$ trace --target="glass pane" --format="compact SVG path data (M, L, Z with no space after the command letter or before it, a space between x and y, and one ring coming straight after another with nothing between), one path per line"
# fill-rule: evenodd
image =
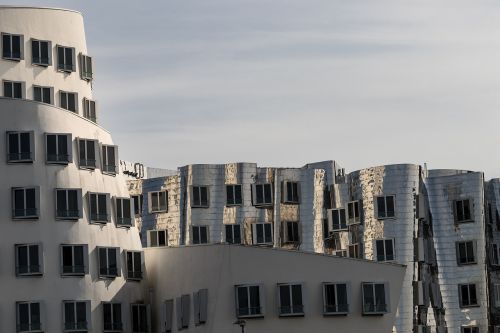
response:
M98 197L98 214L100 215L100 219L102 220L107 219L107 199L105 194L100 194L96 197Z
M41 100L45 103L52 104L51 96L51 92L50 88L44 88L42 89L43 95L43 100Z
M9 158L12 159L19 159L18 152L19 154L19 147L18 138L18 134L16 133L11 133L13 134L9 134Z
M193 243L195 244L199 244L200 242L200 232L199 227L193 227Z
M116 249L108 249L108 262L109 272L107 272L111 275L117 275L117 260Z
M19 246L18 249L18 264L21 270L21 266L25 271L23 272L26 272L28 264L28 247L26 246Z
M42 102L42 89L39 87L34 87L34 100L40 102Z
M31 142L30 137L30 133L26 132L20 134L21 148L21 153L30 153L31 151L30 144ZM30 158L30 156L23 156L23 159L28 158Z
M293 312L295 313L299 312L303 312L302 305L302 286L300 285L292 285L292 298Z
M24 198L25 200L24 193L24 189L16 189L18 190L14 190L14 200L15 216L23 216L25 212L24 211L25 203Z
M290 290L290 286L286 285L281 285L283 286L279 286L280 300L280 313L284 314L291 313L292 311L291 307Z
M64 69L64 48L62 47L58 47L58 68Z
M393 241L391 240L386 240L385 242L386 260L394 260L393 243Z
M233 230L232 226L230 225L225 225L226 242L230 243L234 243Z
M201 243L203 244L207 244L208 242L208 228L206 226L202 226L201 228L200 226L200 231Z
M474 256L474 243L472 242L468 242L466 243L467 251L467 262L469 262L470 263L475 261Z
M264 228L263 224L256 224L255 227L257 235L257 243L264 243Z
M95 154L95 142L91 140L87 140L86 142L87 150L87 159L93 161L94 164L96 159Z
M375 310L374 306L375 304L375 298L374 294L373 285L371 284L364 284L363 286L364 306L365 311L370 312L374 312Z
M465 263L466 261L466 247L464 243L460 243L458 244L459 254L459 262L461 263Z
M9 35L8 35L3 35L2 47L3 51L3 57L7 57L5 58L11 57L10 37Z
M268 204L272 203L272 195L271 184L266 184L265 183L264 188L265 194L264 192L265 199L265 203L269 203Z
M95 219L95 215L97 214L97 195L95 194L90 194L90 207L91 219Z
M462 201L456 201L455 203L456 207L457 221L463 221L464 219L463 209L463 205Z
M200 188L198 187L193 187L193 203L195 206L199 206L200 204Z
M39 250L38 245L30 245L29 248L30 272L39 272L40 269L39 264Z
M40 42L40 48L41 62L45 64L48 64L49 62L49 53L48 42Z
M68 151L68 137L65 135L60 135L56 138L58 138L58 154L67 159Z
M476 305L477 303L476 286L474 284L470 284L472 285L469 285L470 303L472 305Z
M79 143L79 157L80 161L85 161L86 159L87 154L86 153L86 141L84 140L80 140ZM85 162L84 164L86 164Z
M235 196L235 204L242 204L242 200L241 185L236 185L234 186Z
M471 220L471 214L469 200L464 200L463 203L464 212L464 216L463 219L466 220Z
M251 286L249 287L250 299L250 310L251 314L259 314L261 313L260 308L260 300L259 287L257 286Z
M272 229L271 231L272 224L270 223L266 223L264 224L265 238L265 242L267 243L271 243L273 242L272 235Z
M233 231L234 243L237 244L241 244L241 236L240 225L234 225L233 227Z
M113 147L108 147L107 150L107 164L110 166L115 166L115 148ZM110 170L113 171L115 170Z
M208 188L206 187L201 187L201 205L204 206L208 206Z
M339 210L340 216L340 221L341 225L340 225L342 229L343 229L347 228L346 219L346 214L345 209L341 209Z
M20 303L19 305L18 303L19 319L19 324L24 327L26 327L28 326L30 322L29 313L29 304L27 303Z
M151 233L150 231L150 244L153 248L154 247L158 246L158 233L156 231L152 231Z
M122 213L123 211L122 217L129 219L131 218L131 201L128 199L123 199L122 201L121 199L122 209Z
M103 305L103 315L104 323L111 323L112 321L112 304L106 303L104 304Z
M74 249L74 265L83 268L84 266L84 246L75 246Z
M379 312L384 312L386 311L385 290L385 286L382 284L375 284L375 289L376 307L376 311Z
M376 249L377 257L377 261L384 261L386 257L385 256L384 245L384 241L382 240L377 240L376 243Z
M31 322L33 326L32 329L35 329L35 326L39 326L37 325L40 324L41 320L40 315L40 304L38 303L32 303L30 304L31 312Z
M122 322L121 313L121 305L122 304L117 303L113 304L113 322L119 324Z
M160 210L165 211L167 210L168 206L168 201L167 192L163 191L159 193Z
M28 215L32 215L36 214L36 192L34 188L30 188L32 189L26 189L26 203L27 213Z
M100 274L105 275L108 273L108 266L107 249L105 248L100 248L99 251L99 262Z
M72 69L73 65L73 49L69 48L65 48L65 62L67 66L68 69Z
M167 232L164 230L160 231L158 231L158 242L159 246L166 246L167 244Z
M230 185L227 185L226 188L226 203L230 205L233 204L235 204L234 195L234 186Z
M54 160L57 153L57 136L55 135L47 135L46 139L47 147L46 146L48 156L47 157L48 160Z
M239 287L237 288L238 306L238 311L239 315L248 315L249 313L249 302L248 298L247 287Z
M71 324L76 322L75 313L75 304L70 302L68 302L64 304L65 314L65 323L67 324Z
M256 194L256 204L260 204L264 203L264 198L263 194L264 190L263 185L257 185L255 186Z
M86 323L86 303L84 302L77 302L76 305L76 314L77 322L78 324L82 324ZM81 327L83 326L78 325Z
M132 306L132 329L134 332L138 332L139 330L139 313L138 306L134 305L136 306Z
M337 287L337 298L339 309L339 311L343 312L347 312L348 310L347 288L346 284L338 284Z
M394 217L395 215L394 201L394 197L392 196L387 196L386 199L387 212L386 210L387 217Z
M333 285L326 285L324 286L325 290L325 312L333 312L337 311L336 309L335 286Z
M13 84L14 88L14 98L19 98L19 99L23 97L22 94L22 84L17 82Z
M377 197L377 201L378 217L386 217L385 202L385 198L383 197Z
M67 94L68 102L68 110L72 111L76 111L76 103L75 94L73 93L69 93Z
M78 216L79 212L78 201L78 191L76 190L69 190L67 191L68 199L68 204L70 215L71 216Z
M62 260L63 266L71 266L73 265L72 254L72 248L69 246L65 246L63 247L62 248Z
M12 57L15 58L20 58L21 56L21 39L19 35L13 35L12 38Z

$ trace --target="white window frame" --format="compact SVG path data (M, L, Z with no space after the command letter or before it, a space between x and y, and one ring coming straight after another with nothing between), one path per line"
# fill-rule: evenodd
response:
M91 223L106 223L110 222L110 194L108 193L88 192L87 196L88 198L88 211L89 213L88 218ZM106 215L104 216L99 213L101 207L99 202L101 197L105 197L105 205ZM96 211L93 216L92 209L93 205L96 207ZM93 202L93 198L96 200Z
M285 243L296 243L294 244L300 243L301 239L301 230L300 225L298 221L285 221L283 222L284 234L284 239ZM290 235L289 229L289 225L292 225L292 235ZM297 239L295 239L294 235L295 231L297 234Z
M35 148L34 131L7 131L7 163L11 164L12 163L32 163L35 159ZM30 152L21 152L21 134L28 134L29 136L30 148ZM17 135L17 143L18 153L10 153L10 145L11 135ZM12 154L16 154L18 158L11 158Z
M3 80L3 96L7 98L16 99L25 99L26 95L25 82L23 81ZM15 95L14 97L15 93L14 85L20 85L21 97L16 97ZM10 83L11 96L7 96L7 92L6 85Z
M285 317L304 316L305 313L304 308L304 302L303 283L277 283L277 291L278 311L279 317ZM288 313L283 311L284 306L281 303L281 287L288 287L288 291L290 299L290 312ZM300 286L301 298L301 305L297 305L301 308L299 309L295 309L293 304L294 302L292 288L294 286Z
M287 204L300 204L300 183L297 181L283 181L282 184L282 203ZM292 186L291 187L291 193L289 193L288 185ZM289 197L289 194L291 194L291 197Z
M191 208L209 208L210 204L210 187L206 185L193 185L192 188ZM202 200L202 191L205 190L206 192L206 202L205 204ZM195 198L195 192L197 192L199 200L196 203Z
M99 145L97 140L93 139L77 138L78 155L79 167L81 169L88 169L93 170L97 168L98 167ZM94 159L89 159L88 146L90 142L93 142L94 146ZM82 161L81 157L82 153L81 144L82 142L86 142L84 146L85 150L83 153L85 155L85 159L82 160L86 163L82 163ZM94 164L90 163L87 163L90 161L94 161Z
M72 162L72 133L45 133L45 144L46 164L61 164L66 165ZM55 136L56 142L56 160L49 160L48 145L48 136ZM64 136L66 137L66 145L67 155L59 154L59 139ZM66 159L61 158L66 156Z
M71 277L80 277L84 276L89 273L89 253L87 244L60 244L60 256L61 276L66 277L66 276ZM71 266L65 266L67 267L71 267L71 272L64 272L63 249L65 248L71 248L72 258ZM83 270L79 270L75 269L78 265L75 265L75 247L82 247L83 257Z
M123 330L123 316L122 303L118 302L102 302L103 328L103 332L107 333L111 333L122 332ZM107 306L110 306L111 320L111 322L107 323L103 320L105 320L104 312L106 311L103 309ZM119 304L120 308L120 314L119 318L122 320L118 321L116 321L115 309L114 306Z
M323 298L323 316L342 315L347 315L350 311L350 306L351 300L350 293L351 287L349 282L340 281L342 282L325 282L322 284ZM327 304L327 287L333 286L335 293L335 304ZM346 292L346 296L347 304L339 304L339 285L345 285ZM346 306L346 308L341 308L340 305ZM332 306L335 309L331 309Z
M75 48L73 47L69 47L61 45L57 45L56 49L57 55L57 70L60 72L69 73L76 72L76 55ZM66 53L70 51L71 53L70 55L72 63L70 66L67 62L68 54ZM64 54L63 59L60 59L60 56L59 51L62 47ZM60 61L63 60L62 62Z
M24 35L18 34L5 33L1 33L2 38L1 42L2 48L2 58L6 60L8 60L19 61L24 59ZM14 58L12 48L13 50L13 38L14 36L19 37L20 43L20 53L19 57L15 57ZM9 36L10 38L10 56L6 55L5 54L5 50L3 50L3 44L4 36Z
M337 208L327 210L328 214L329 226L331 226L331 231L335 232L348 230L347 219L347 213L345 208L341 207ZM334 214L338 214L338 219L340 224L336 225L334 223Z
M118 150L118 146L114 145L101 144L101 160L102 162L101 169L104 174L114 175L118 174L119 165ZM113 150L114 158L111 162L110 160L109 155L110 150Z
M226 206L230 207L235 206L242 206L243 204L243 188L242 184L226 184L225 188L226 192ZM236 190L238 187L240 194L240 202L237 202ZM228 189L232 187L232 197L229 196L229 192ZM231 200L232 202L229 201Z
M160 191L154 191L148 192L148 211L151 213L159 213L168 212L168 206L169 202L168 197L168 192L167 190L164 190ZM162 207L162 203L160 201L160 193L164 193L165 200L164 205L165 203L164 207ZM155 201L155 205L153 205L153 194L157 195L156 196Z
M253 206L258 207L273 206L274 200L274 196L272 183L260 183L258 184L252 184L252 200ZM266 191L266 187L269 187L270 193L271 194L270 201L266 201L265 193ZM258 199L257 192L261 192L263 201L262 202L258 202L257 197Z
M464 266L473 264L477 264L477 250L476 241L472 240L469 240L465 241L459 241L455 243L456 245L457 265L460 266ZM462 245L466 247L464 249L466 253L466 261L461 263L460 258L460 246L463 246ZM471 261L467 261L469 252L468 254L467 245L468 243L472 243L473 260Z
M102 247L98 246L97 249L98 260L97 261L99 278L104 279L113 279L117 277L121 276L120 257L120 247ZM116 273L111 271L110 262L110 257L113 257L113 250L116 264ZM101 261L103 255L105 256L104 259L106 263L105 267L101 267ZM103 268L106 272L102 272ZM104 251L104 253L100 252Z
M96 101L85 98L84 97L82 101L83 103L83 117L95 123L97 123L97 103Z
M375 258L377 262L391 262L396 260L395 238L383 238L381 239L376 239L374 240ZM383 242L384 251L383 255L384 259L383 260L379 260L379 256L382 256L382 254L379 254L377 244L379 242ZM388 258L387 251L387 243L389 240L392 244L392 253L393 257L392 259Z
M193 235L192 240L192 244L194 245L209 244L210 242L210 233L209 226L207 225L194 225L196 226L192 226L192 231ZM198 230L198 236L199 238L196 242L194 237L195 233L195 230ZM206 238L206 242L202 242L203 237L202 236L202 231L204 231Z
M32 186L30 187L14 187L11 189L12 201L12 219L17 220L25 220L38 219L40 215L40 188L37 186ZM24 191L23 199L24 203L23 214L17 215L15 193L18 191ZM34 190L35 200L35 206L33 212L28 212L26 196L26 190Z
M134 280L138 281L143 279L144 269L144 262L145 264L144 256L144 252L142 251L130 250L125 250L124 253L125 259L126 279L129 280ZM139 268L136 267L135 256L138 252L140 255L140 263ZM132 257L131 264L132 262L132 267L130 267L128 258L130 254Z
M386 282L362 282L361 286L362 296L362 306L363 312L362 310L363 315L382 315L390 312L389 284ZM366 308L367 303L365 301L366 297L364 287L366 285L371 285L374 299L375 306L379 306L377 303L376 294L375 289L376 285L384 285L384 292L385 304L381 304L385 307L385 311L384 309L375 308L371 311Z
M469 198L465 198L465 199L454 200L453 203L453 209L454 219L455 223L467 223L474 222L474 207L473 200ZM462 204L462 211L461 213L464 218L465 219L459 220L458 211L458 203L461 202ZM467 202L467 204L469 208L469 214L470 214L469 218L465 218L465 208L464 202Z
M145 333L149 332L150 326L149 310L149 306L145 304L132 303L130 306L131 314L130 312L131 325L131 329L132 333ZM140 320L139 325L143 323L142 322L144 319L146 322L146 330L140 330L138 331L133 329L134 324L133 321L134 316L133 315L134 308L138 309L142 307L145 308L146 318L139 318L141 313L139 310L137 317Z
M377 219L381 220L386 219L395 219L397 215L396 212L396 196L394 195L381 195L379 196L375 196L374 198L374 202L377 214ZM392 196L393 200L393 204L394 208L393 215L388 215L388 211L387 198ZM381 215L382 212L379 211L378 206L378 201L379 197L384 199L384 215Z
M274 224L265 222L266 223L252 223L252 244L255 245L270 245L274 244L273 231L273 225ZM257 232L257 228L262 225L263 231L263 242L258 242ZM270 235L266 235L266 225L269 225ZM268 242L266 241L266 237L267 238L269 237L272 239Z
M165 230L148 230L147 233L147 243L148 247L166 247L169 245L168 242L168 232L165 228ZM160 243L160 236L164 239L165 245L159 245Z
M464 283L462 284L458 284L458 288L459 302L460 308L466 308L477 307L479 306L478 299L478 290L477 285L479 284L473 283ZM464 304L463 301L462 286L467 286L467 295L468 303L470 304ZM472 303L471 294L471 286L474 286L475 291L476 295L476 303Z
M259 318L264 317L265 313L265 299L264 286L261 284L245 284L241 285L235 285L235 296L236 318ZM259 312L254 313L250 313L250 310L248 314L241 314L239 310L241 309L251 309L254 307L250 307L250 287L257 287L259 291ZM245 307L240 307L240 301L238 295L238 288L246 288L248 302Z
M361 222L360 205L360 201L356 200L357 201L352 201L347 203L347 225L350 226L348 225L360 224Z
M82 190L75 188L55 188L55 218L59 220L77 220L83 217L82 200ZM68 195L69 191L76 191L77 201L78 214L69 216L69 214L65 214L65 216L59 215L59 212L64 212L69 213L69 197ZM66 207L62 210L59 209L58 204L57 195L59 191L66 191Z
M43 302L39 301L20 301L16 303L16 328L17 326L16 332L23 333L27 333L44 332L44 323L45 319L44 310L44 306ZM20 305L27 305L29 321L28 323L20 323L21 316L21 312ZM38 304L39 310L39 323L34 322L32 314L32 304Z
M133 202L132 198L120 197L115 197L114 200L115 214L115 218L116 226L120 227L124 227L128 228L134 226L135 222L135 218L134 211ZM129 201L129 217L124 217L124 213L127 211L124 206L125 201Z
M242 236L241 229L242 229L240 224L225 224L225 242L231 244L242 244L243 241ZM235 235L238 234L239 242L235 242ZM231 237L228 237L228 230L232 231L231 232Z
M91 56L86 55L82 53L79 54L80 70L80 75L82 80L91 81L92 81L93 77L93 60Z
M43 254L43 245L40 243L26 243L24 244L15 244L15 254L16 272L16 276L39 276L43 275L44 271ZM27 259L28 265L28 272L20 272L20 267L19 260L20 262L19 253L19 248L26 248ZM30 247L36 247L37 249L38 270L33 269L32 261L30 257Z
M91 330L92 323L91 318L91 300L63 300L63 332L87 332ZM86 309L85 322L77 322L77 303L85 303ZM66 315L66 304L73 304L73 307L75 322L71 323L65 323ZM68 327L68 324L71 324L71 327Z
M49 86L44 86L34 85L33 88L33 100L38 102L47 104L52 105L54 104L54 88ZM44 98L44 91L46 90L50 91L49 92L49 96L50 100L48 101L47 102ZM37 100L36 97L36 90L39 89L40 89L40 100Z
M32 38L31 41L32 61L32 65L38 66L47 67L52 65L52 45L51 41L45 40L41 40ZM46 43L47 45L47 57L46 62L41 61L44 60L42 53L41 47L42 43ZM38 43L38 53L36 56L35 52L34 47L33 48L34 43Z

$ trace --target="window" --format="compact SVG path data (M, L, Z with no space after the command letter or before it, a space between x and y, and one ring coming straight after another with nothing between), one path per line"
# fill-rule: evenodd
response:
M82 276L88 273L88 245L61 245L61 263L62 269L61 271L63 276Z
M2 33L2 58L10 60L21 60L24 56L23 51L24 39L23 35L13 34Z
M464 199L466 200L458 200L454 201L454 213L455 221L456 223L473 222L472 216L471 213L471 204L469 199Z
M64 332L70 332L74 331L79 332L87 332L89 329L91 320L90 316L91 312L90 307L90 301L63 301L64 323Z
M461 329L461 333L479 333L479 327L475 326L466 326L468 327L462 326Z
M377 261L390 261L395 260L394 251L394 239L380 239L375 241Z
M52 49L50 41L47 41L32 39L31 43L32 49L32 64L34 65L47 66L51 65L51 53Z
M167 333L168 333L172 332L173 324L173 317L174 301L173 299L169 299L164 302L163 305L161 318L162 320L162 328L163 328L162 332Z
M34 144L34 136L33 132L7 132L8 149L7 158L7 162L12 163L30 163L34 161L34 153L35 149Z
M387 293L388 291L385 283L362 283L363 303L363 314L367 315L372 314L383 314L389 312L387 303L388 297Z
M89 193L88 195L89 199L89 203L90 219L91 222L101 223L105 223L109 222L109 208L108 204L110 196L109 194L101 193Z
M237 184L233 184L231 185L226 185L226 206L231 206L242 205L242 185Z
M39 187L16 188L18 187L12 189L12 204L13 208L12 215L13 219L37 219L39 216Z
M148 234L148 246L151 247L159 247L168 246L168 235L167 230L149 230L147 236Z
M256 223L252 224L252 241L253 245L269 244L271 245L273 244L272 223Z
M279 316L304 316L304 308L302 298L302 284L278 284L279 300Z
M78 97L77 93L73 92L70 92L60 91L60 107L62 108L76 113L77 111L77 103Z
M324 239L328 239L330 236L330 232L328 219L323 219L323 237Z
M76 71L75 60L75 49L71 47L59 46L57 46L58 58L58 64L57 69L64 72L74 72Z
M333 232L334 231L347 230L346 211L344 208L337 208L339 209L334 209L328 210L329 212L328 216L331 222Z
M149 198L148 203L149 212L152 213L167 212L168 210L168 192L166 191L159 191L157 192L149 192L148 194Z
M46 139L46 162L50 164L67 164L72 161L72 134L56 134L48 133L45 135Z
M97 168L96 153L97 140L84 139L78 138L79 156L79 164L80 168L93 169Z
M262 317L264 314L263 308L263 304L262 285L241 285L235 286L236 298L236 315L238 318L255 317Z
M132 214L131 199L127 198L115 198L116 220L116 224L119 226L132 226L133 222Z
M458 265L476 264L475 253L475 242L473 241L465 241L463 242L457 242L456 245L457 257L457 261Z
M120 274L118 266L119 258L119 248L109 247L98 247L99 267L99 277L104 278L113 278L119 276Z
M61 219L76 220L82 217L82 202L81 204L82 193L81 189L56 189L56 218Z
M495 284L493 285L494 295L494 305L497 309L498 308L500 307L500 284Z
M16 302L17 326L17 332L23 332L27 333L34 332L39 332L43 331L42 322L42 307L40 302Z
M241 228L239 224L226 224L225 227L226 243L233 244L241 244Z
M185 294L181 296L176 299L176 305L177 325L178 331L182 330L189 327L190 315L190 295Z
M53 93L53 88L51 87L34 86L33 95L33 99L36 101L48 104L53 104L53 97L52 99Z
M102 171L105 173L113 174L117 174L118 172L118 156L117 152L118 148L117 146L107 145L102 145Z
M195 325L197 326L203 324L205 324L207 320L208 300L208 290L206 289L200 289L200 290L194 293L193 292L194 313L194 317Z
M347 210L348 215L347 218L347 225L358 224L360 223L359 201L352 201L354 202L349 202L347 205L348 209Z
M323 315L332 315L347 314L349 311L348 291L347 283L323 283L323 298L324 306Z
M192 198L191 207L194 208L205 208L209 207L209 197L208 186L193 186L192 189Z
M348 255L347 250L343 249L338 249L340 250L333 251L332 254L334 256L343 257L347 257Z
M476 290L476 285L474 284L460 284L459 287L460 307L471 307L478 306Z
M81 77L83 80L87 80L89 81L93 79L92 61L91 57L86 55L80 54L80 61Z
M141 194L137 195L135 195L131 196L132 200L133 200L134 214L136 216L142 216L143 199L143 195Z
M285 237L285 242L292 243L296 243L300 242L299 229L299 223L297 222L284 222L285 231L284 229Z
M253 184L252 187L252 195L253 205L256 206L271 206L273 205L273 201L272 186L269 182L264 184Z
M500 254L499 256L500 245L495 243L491 245L490 259L491 265L497 266L500 265L500 260L499 262Z
M352 245L348 245L348 253L350 258L361 258L360 255L360 251L359 244L350 244Z
M43 274L42 263L43 260L42 247L40 244L15 244L16 264L16 276L24 276L41 275Z
M140 251L126 251L126 263L127 279L136 280L141 280L143 276L142 266L143 266L144 261L143 257L143 253Z
M299 182L284 181L283 184L282 202L284 203L293 204L298 204L299 202Z
M85 118L90 120L95 123L97 122L96 113L96 103L95 101L84 98L83 101L83 107L84 105L83 111L84 109L83 115Z
M4 97L17 99L21 99L24 98L24 82L4 81L3 80Z
M135 333L147 333L148 331L148 310L147 305L143 304L131 304L131 310L132 314L131 318L132 322L132 332Z
M390 218L394 218L395 216L395 196L391 195L389 196L382 196L376 197L377 205L377 218L379 219Z
M209 226L194 226L192 227L193 233L193 244L206 244L209 242L208 227Z
M121 303L103 302L103 332L120 332L123 330L122 315Z

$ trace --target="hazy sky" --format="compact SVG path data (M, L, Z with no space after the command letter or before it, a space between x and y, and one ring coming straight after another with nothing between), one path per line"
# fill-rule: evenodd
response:
M349 171L375 165L405 162L427 164L429 168L460 168L486 171L487 177L500 177L500 1L378 0L183 0L21 1L11 0L7 4L30 4L71 8L82 11L85 17L88 49L95 58L96 76L94 89L100 108L100 123L112 133L120 149L120 158L171 169L190 163L256 162L264 166L301 166L308 162L335 159Z

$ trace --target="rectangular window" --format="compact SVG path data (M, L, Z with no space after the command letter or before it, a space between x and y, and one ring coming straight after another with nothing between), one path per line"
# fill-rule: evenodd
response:
M89 203L90 221L97 223L105 223L109 222L110 218L109 209L109 204L110 195L105 193L89 193L88 195L89 199Z
M95 101L84 98L83 101L83 115L85 118L90 120L95 123L97 122L96 111L96 103Z
M330 230L329 223L328 219L323 219L323 238L326 239L330 238Z
M76 220L82 217L82 202L81 204L82 193L81 189L56 189L56 218L61 219Z
M60 107L67 110L77 113L77 105L78 97L77 93L73 92L69 92L61 91L59 92L60 98Z
M135 333L147 333L148 331L148 310L147 305L143 304L131 304L131 308L132 316L131 314L132 326L132 332Z
M236 300L236 314L238 318L257 317L261 317L264 315L263 308L262 295L262 286L258 285L241 285L235 286Z
M7 158L7 162L12 163L30 163L34 161L34 153L35 149L34 144L34 133L30 131L31 132L7 132L7 143L8 149Z
M43 260L42 246L39 244L15 244L16 264L16 275L21 276L42 275L43 273L42 258Z
M362 283L363 303L363 314L367 315L374 314L383 314L389 312L388 307L387 301L388 297L386 293L388 292L386 284L382 283Z
M170 300L166 300L163 304L162 315L161 320L162 318L162 323L163 331L161 332L168 333L172 332L173 324L173 318L174 300L172 299L168 299Z
M99 277L104 278L113 278L119 276L119 269L118 265L119 259L119 248L109 247L98 247L99 267Z
M131 204L132 202L130 198L115 198L116 223L116 225L121 226L125 226L129 227L133 225L132 209Z
M208 186L193 186L192 189L192 196L191 207L194 208L205 208L209 207L209 195Z
M239 224L229 224L225 225L225 235L226 243L233 244L241 244L241 229Z
M253 223L252 226L252 241L253 245L272 245L273 243L272 223Z
M500 259L499 261L500 256L499 254L500 246L499 244L493 243L492 245L491 243L490 259L491 265L496 266L500 265Z
M23 35L13 34L2 33L2 58L10 60L22 60L24 57L24 39Z
M167 230L148 230L148 246L151 247L161 247L168 246L168 234Z
M302 299L302 284L278 284L279 300L279 316L304 316L304 307Z
M177 312L176 310L177 318L177 323L178 331L182 330L189 327L190 317L190 295L186 294L179 297L176 300L176 304Z
M97 140L78 138L79 156L79 164L80 168L90 169L94 169L97 167L96 154Z
M252 187L252 201L254 206L272 206L273 204L272 184L270 183L265 183L263 184L253 184Z
M203 324L205 324L207 320L208 306L208 290L206 289L200 289L200 290L194 293L193 292L194 313L194 317L195 325L197 326Z
M461 333L479 333L479 327L475 326L462 326L461 329Z
M387 196L382 196L376 197L377 205L377 219L394 218L395 216L395 196L391 195Z
M349 312L348 291L347 283L323 283L323 296L324 306L323 315L337 315L346 314Z
M57 48L58 60L58 64L57 68L59 71L68 72L74 72L76 71L75 60L75 49L71 47L59 46L58 44Z
M380 239L375 241L376 253L377 261L391 261L395 260L394 249L394 239Z
M92 57L86 55L80 54L80 59L81 79L90 81L93 79L92 58Z
M32 301L30 302L16 302L17 332L29 333L34 332L43 332L42 321L42 305L40 302Z
M300 201L299 196L299 182L285 181L283 183L282 192L283 190L282 197L282 203L293 204L299 204Z
M476 290L476 285L474 284L460 284L459 287L460 307L473 307L478 306Z
M494 305L497 309L498 308L500 307L500 284L495 284L493 285L494 295Z
M103 331L107 333L108 332L121 332L123 329L122 316L122 312L121 303L107 302L103 302Z
M149 212L152 213L167 212L168 210L168 192L166 191L160 191L156 192L150 192L148 193L149 197L148 203L149 207Z
M67 164L72 161L72 134L58 134L46 133L46 162L50 164Z
M118 148L117 146L107 145L102 145L102 170L104 173L113 174L117 174L118 172Z
M340 257L347 257L348 255L347 250L340 249L335 251L334 252L333 250L332 255Z
M141 280L143 277L143 272L142 267L144 262L143 255L142 251L126 251L126 263L127 279L134 280Z
M340 208L336 209L331 209L327 211L329 212L328 216L331 222L333 232L334 231L346 230L348 229L347 225L347 221L346 210L343 208Z
M16 188L12 188L12 215L13 219L38 219L39 215L39 188L37 187Z
M473 222L472 214L471 209L471 200L467 199L463 200L458 200L454 201L454 213L455 221L456 223Z
M82 276L88 273L88 245L61 245L61 265L62 267L61 272L63 276Z
M4 81L3 82L4 97L18 99L23 99L24 97L24 82Z
M226 185L226 206L233 206L242 205L242 185L237 184L233 184L231 185Z
M78 332L85 332L89 331L91 319L90 314L91 314L90 307L90 301L63 301L64 323L64 332L69 332L73 331Z
M192 227L193 233L193 244L206 244L209 242L208 227L209 226L194 226Z
M143 195L141 194L137 195L135 195L131 196L132 200L133 200L134 214L136 217L141 216L142 216L143 198Z
M473 241L464 241L462 242L456 242L457 263L460 265L474 264L476 263L475 254L475 242Z
M299 223L297 222L284 222L285 231L285 242L292 243L298 243L300 242L300 238Z
M360 255L360 251L359 244L350 244L352 245L348 245L348 253L350 258L361 258Z
M51 65L51 53L52 49L50 41L32 39L31 43L32 49L32 64L34 65L47 66Z
M360 218L359 201L352 201L354 202L349 202L347 205L348 209L347 210L348 215L347 218L347 225L357 224L361 223Z
M53 88L51 87L34 86L33 89L33 97L34 101L35 101L48 104L53 104Z

